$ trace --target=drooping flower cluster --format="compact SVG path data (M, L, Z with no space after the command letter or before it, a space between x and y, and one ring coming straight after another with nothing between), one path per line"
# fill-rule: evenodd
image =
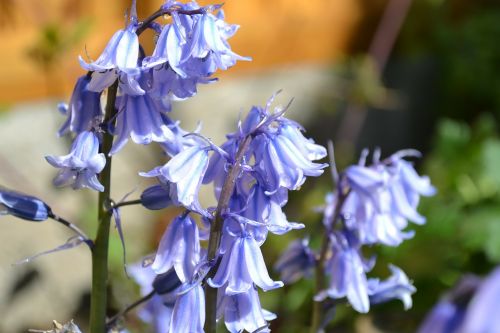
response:
M84 133L106 131L116 136L109 155L117 154L131 138L135 143L144 145L158 141L169 155L173 156L189 145L189 140L183 138L184 132L177 123L169 118L168 114L171 110L171 101L189 98L197 93L197 85L215 81L211 76L219 69L227 69L235 64L237 60L250 60L234 53L226 41L238 31L238 26L227 24L220 6L200 7L195 1L185 4L175 1L168 1L160 8L165 14L169 14L172 19L170 23L162 26L155 22L139 22L133 2L128 25L114 34L102 53L95 61L87 61L80 56L80 65L89 72L77 80L69 105L59 107L68 118L59 131L60 135L70 132L80 135ZM74 188L88 187L100 191L104 189L93 177L102 170L103 163L91 167L76 165L73 160L65 164L53 157L47 159L54 167L63 169L55 181L56 185L65 185L72 184ZM156 46L151 56L146 56L139 42L138 35L147 28L155 30L157 34ZM102 105L101 100L104 91L115 85L118 92L113 106ZM104 119L105 108L116 107L117 113L109 119ZM82 145L88 143L77 138L71 152L83 150Z
M408 150L399 152L382 161L379 160L379 153L375 151L373 165L365 166L367 152L363 152L359 164L348 167L337 179L337 190L327 196L323 222L327 235L328 246L323 253L315 256L324 262L324 272L330 279L328 287L315 296L315 301L322 301L327 298L346 299L356 311L364 313L369 311L370 305L400 298L406 310L412 306L411 294L416 291L403 271L395 266L390 265L391 277L384 281L374 278L368 278L366 274L371 271L375 263L375 258L368 260L363 257L361 246L379 244L397 246L405 239L412 237L413 233L404 230L410 221L419 224L425 223L425 218L416 211L420 195L429 196L436 193L428 178L417 174L412 164L402 158L415 155L419 152ZM276 267L285 279L306 274L315 266L312 251L305 242L300 247L297 242L283 254Z
M303 137L301 126L284 117L284 110L280 108L270 111L271 99L265 108L253 107L241 123L237 132L227 135L227 141L219 148L199 135L193 136L192 145L179 152L166 164L142 175L148 177L157 177L160 184L147 189L142 197L143 204L156 208L168 203L184 207L187 211L172 221L161 241L152 268L157 275L173 269L188 291L187 294L194 292L207 273L212 270L213 274L207 276L206 281L210 287L218 289L217 318L223 317L227 328L231 332L254 331L260 329L265 333L268 320L274 319L275 315L261 308L257 288L267 291L283 286L282 281L274 281L270 277L260 248L266 239L269 232L280 235L294 229L304 228L303 224L289 222L282 210L287 201L287 192L298 188L308 176L319 176L326 164L312 162L326 156L326 149ZM213 237L210 231L219 213L221 217L222 234L215 258L209 258L199 243L200 238ZM217 207L203 207L198 198L200 187L213 182L215 195L219 202ZM199 295L189 299L185 309L193 315L204 312L204 298ZM201 233L191 216L192 212L201 215L207 230ZM172 315L172 321L181 320ZM203 332L196 329L192 332Z

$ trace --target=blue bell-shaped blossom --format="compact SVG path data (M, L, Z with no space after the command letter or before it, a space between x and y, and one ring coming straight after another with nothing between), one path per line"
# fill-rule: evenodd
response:
M175 140L175 136L165 122L164 117L157 108L154 102L148 94L142 95L123 95L118 101L118 115L116 121L116 127L115 132L117 137L110 152L111 155L115 154L124 147L130 136L135 143L144 145L153 142L151 141L160 142L171 141Z
M468 274L462 277L456 284L450 292L446 293L427 315L417 331L419 333L456 333L479 332L491 333L495 332L498 327L498 322L490 327L490 319L495 322L497 312L492 316L488 311L494 312L498 307L497 294L488 286L484 286L488 289L483 290L483 298L484 296L494 302L487 304L481 305L477 308L472 306L471 299L476 299L476 295L481 287L483 281L479 277ZM468 319L468 324L464 323L466 315Z
M200 252L199 233L198 228L194 220L188 215L184 214L175 218L169 225L160 242L155 259L151 267L158 275L166 272L173 267L179 278L183 283L190 281L193 276L194 270L200 259Z
M327 164L319 164L311 162L301 151L301 148L297 147L287 136L278 134L270 135L261 134L262 150L262 154L258 157L259 163L257 169L258 174L263 180L268 193L275 193L280 187L284 187L290 190L296 190L303 184L307 176L320 176Z
M43 201L35 197L0 187L0 215L8 214L30 221L44 221L48 218L51 211L50 207Z
M179 121L175 121L175 122L164 116L165 122L174 135L174 140L170 141L160 142L160 145L165 152L168 156L172 157L176 155L180 152L187 148L197 145L199 145L197 136L187 134L191 133L186 131L180 127ZM200 129L200 125L192 132L193 133L198 133Z
M186 60L185 57L189 51L188 49L186 33L187 29L191 29L193 19L186 15L182 15L183 20L179 19L181 15L175 12L172 12L172 17L173 23L164 26L157 40L155 48L152 55L144 59L142 63L143 67L151 68L168 62L168 67L183 78L187 77L185 71L181 68L181 64ZM186 26L181 26L183 22Z
M351 239L352 235L336 232L331 235L332 249L333 256L328 260L325 270L330 277L330 284L328 289L315 296L316 301L325 299L327 296L336 299L346 297L349 302L356 311L363 313L367 313L370 307L368 283L366 273L370 268L364 261L360 254L358 246L355 245Z
M168 332L174 304L175 300L175 295L164 296L156 293L138 312L140 319L147 323L152 325L155 333L161 333ZM146 296L154 289L153 286L155 279L158 277L150 267L144 267L140 264L134 264L127 268L130 275L140 286L141 295ZM173 289L172 293L176 293Z
M274 266L274 269L280 273L280 279L286 284L290 284L295 282L304 277L310 277L315 266L315 254L308 244L309 243L308 239L300 239L292 242L282 254Z
M485 278L472 298L468 306L460 332L470 332L493 333L497 332L500 327L500 309L499 305L500 291L500 268L497 267L489 276Z
M326 148L322 146L317 144L311 139L305 138L301 131L302 128L297 123L290 121L283 123L281 127L281 134L285 136L292 142L294 146L298 148L305 157L310 160L317 160L325 158L327 154Z
M254 283L265 291L275 289L283 286L282 281L274 281L270 278L259 246L256 240L248 233L243 232L237 237L235 237L231 247L224 253L220 264L214 277L207 280L208 284L214 288L220 288L225 286L225 295L233 295L241 293L246 293L252 287Z
M54 180L56 186L72 185L73 189L88 188L103 192L104 188L97 178L97 174L101 172L105 165L106 161L104 154L99 153L99 140L94 132L82 131L75 139L72 145L70 153L64 156L46 156L46 160L53 166L61 169Z
M373 304L383 303L395 299L400 299L403 303L405 310L412 308L412 300L411 295L416 292L416 288L411 283L405 273L399 268L393 265L389 265L392 275L386 281L380 281L377 279L369 279L368 283L369 287L370 303Z
M227 159L220 154L213 154L210 159L203 181L203 184L207 184L213 181L214 191L215 197L218 199L224 182L226 177L229 163ZM229 156L229 160L234 160L238 149L238 141L230 137L220 148Z
M465 309L461 306L447 299L444 299L437 304L425 318L417 333L461 333L460 326L462 324L465 313Z
M139 71L138 67L139 47L139 40L136 31L136 25L133 21L129 26L124 29L120 30L114 34L102 53L96 61L87 64L80 55L80 65L87 71L101 72L113 69L117 69L128 74L137 74Z
M267 322L276 318L275 314L261 308L261 306L256 287L251 287L247 292L229 296L223 296L223 300L219 306L221 308L220 311L224 313L224 320L227 330L232 333L239 333L244 331L251 332L271 332L267 327Z
M78 134L83 131L88 131L101 120L102 114L100 99L101 94L88 90L87 87L90 81L90 75L84 75L78 79L73 91L67 110L67 119L58 132L60 136L65 134L66 132L71 131Z
M181 76L171 68L167 66L162 66L153 70L154 84L150 93L155 99L159 100L173 97L178 100L183 100L193 96L197 93L197 85L210 83L215 81L215 79L207 79L203 77L191 76L183 77Z
M406 219L387 208L381 209L377 209L373 201L368 195L360 194L360 192L353 190L348 196L342 208L342 213L348 227L359 231L361 240L365 244L372 244L379 243L391 246L398 246L406 239L413 237L413 231L405 232L401 231L408 225ZM376 200L379 200L379 205L384 207L393 204L388 191L379 191Z
M172 314L172 318L170 322L170 327L168 332L183 333L202 333L204 332L203 328L205 320L205 296L204 291L200 284L193 286L188 286L186 291L181 291L175 303Z
M223 14L220 10L218 17L210 13L205 13L198 18L193 27L192 38L190 42L190 57L204 59L215 64L217 68L225 70L234 65L238 61L249 61L252 59L238 55L232 51L227 41L236 31L239 26L233 25L227 25L223 20Z
M248 218L265 224L270 232L281 235L293 229L301 229L305 227L302 223L288 222L286 216L283 212L280 204L277 200L278 195L267 195L264 190L257 182L252 188L247 204L246 209L242 215Z
M167 186L161 185L154 185L144 190L140 197L141 203L145 208L152 210L159 210L167 207L173 204L168 189L164 188Z
M392 175L393 180L389 185L390 192L394 203L394 209L398 211L401 216L415 223L420 224L425 223L425 218L419 214L416 210L419 201L420 195L427 196L434 196L437 190L432 186L428 177L424 176L419 176L411 163L400 158L398 152L390 158L392 165L387 168L388 173Z
M187 148L173 157L167 164L162 167L158 167L147 173L141 173L142 176L149 177L159 177L164 179L170 183L171 191L171 199L189 209L198 212L204 212L198 200L198 193L209 161L208 154L208 148L198 145Z

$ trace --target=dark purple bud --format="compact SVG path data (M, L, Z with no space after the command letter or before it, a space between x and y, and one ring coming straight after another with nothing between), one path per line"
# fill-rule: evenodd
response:
M38 198L2 188L0 188L0 214L8 214L30 221L43 221L47 219L51 211L49 206Z
M169 293L173 291L181 285L181 282L176 273L174 268L172 268L165 273L157 275L156 276L152 284L153 288L157 294L161 294L160 295Z
M173 203L170 197L169 193L165 187L161 185L154 185L144 190L144 191L141 195L140 199L142 205L148 209L153 210L159 210L167 207Z

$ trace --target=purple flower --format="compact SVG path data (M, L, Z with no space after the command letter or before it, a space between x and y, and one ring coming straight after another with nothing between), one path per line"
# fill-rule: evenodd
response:
M184 214L175 218L169 225L160 242L152 268L158 275L166 272L173 267L179 278L183 283L190 281L193 276L195 266L199 263L200 256L199 232L195 221L188 215Z
M229 296L223 296L223 300L219 306L221 308L219 311L223 312L225 325L229 332L233 333L237 333L245 331L252 332L259 330L259 332L270 332L270 330L265 328L267 326L267 322L276 318L276 315L261 308L257 290L255 287L251 287L247 292Z
M203 77L191 76L183 77L176 72L171 68L167 66L161 66L153 70L154 85L150 93L156 100L161 100L172 96L179 100L183 100L193 96L197 93L197 85L210 83L215 81L215 79L207 79Z
M170 324L170 330L167 332L186 333L202 333L204 332L203 328L205 320L205 297L203 288L199 284L194 286L189 286L186 291L181 291L181 293L178 297L173 308L172 317Z
M48 218L51 211L50 207L44 202L38 198L4 188L0 186L0 215L8 214L30 221L44 221Z
M412 304L411 294L415 293L416 289L411 283L405 273L397 267L393 265L388 265L392 273L391 277L384 281L380 281L377 279L372 279L368 280L370 297L370 303L373 304L383 303L395 299L399 299L403 302L405 310L411 309Z
M70 153L64 156L46 156L46 160L53 166L61 169L54 180L55 186L62 186L72 184L73 189L88 188L103 192L104 188L97 178L97 174L104 168L106 161L104 154L99 153L99 140L94 132L82 131L75 139L72 145Z
M273 268L280 273L280 278L286 284L290 284L295 282L304 277L310 277L316 262L313 250L309 248L308 243L309 243L308 239L300 239L292 242L282 254Z
M225 295L233 295L241 293L246 293L252 287L254 283L265 291L267 291L284 286L281 281L274 281L269 277L259 245L251 235L243 232L233 240L232 246L224 253L219 267L214 277L207 280L208 284L214 288L220 288L225 285Z
M280 187L284 187L290 190L296 190L303 184L307 176L320 176L327 164L312 163L309 158L313 153L304 155L301 148L297 147L295 142L288 138L287 134L278 133L276 134L261 134L255 141L256 148L258 164L256 168L260 178L262 178L268 193L272 194L279 190Z
M134 22L126 28L115 33L110 40L102 53L96 61L89 63L85 62L80 55L80 64L85 70L90 71L101 72L113 69L119 69L119 70L129 74L137 74L139 70L137 66L138 65L139 49L139 41L136 32L136 26Z
M167 164L162 167L158 167L147 173L141 173L142 176L149 177L158 177L162 178L170 183L171 193L171 198L176 202L191 210L198 212L204 212L198 200L198 195L199 189L209 162L208 153L208 148L199 145L195 145L182 151L171 159Z
M159 112L154 102L148 94L142 95L123 95L118 101L118 114L116 122L116 139L110 152L111 155L115 154L124 147L130 136L135 143L145 145L153 141L157 142L174 141L175 137L171 130L167 125L161 112Z
M181 22L177 13L173 12L172 19L174 24L169 24L164 26L157 40L155 48L152 55L143 60L143 67L149 68L166 63L166 61L171 69L182 77L186 77L185 72L180 67L182 61L184 61L183 56L186 52L185 50L187 41L180 29ZM187 23L188 26L192 24L192 19L189 17L185 17L183 21Z
M257 184L255 184L250 192L248 202L245 210L243 216L258 222L261 222L266 225L269 231L275 234L281 235L293 229L300 229L304 228L304 225L300 223L290 222L287 219L281 208L278 195L267 195L264 189Z
M469 306L471 299L481 286L482 280L475 275L467 274L462 277L452 289L438 303L426 316L423 323L419 327L418 333L452 333L485 332L495 332L486 330L466 330L463 325L466 314L471 321L472 325L476 325L475 321L479 319L473 315L469 316ZM477 310L482 311L490 308L493 303L484 308ZM490 288L484 293L490 293ZM495 325L490 328L499 327ZM494 304L492 308L497 308ZM484 315L481 313L480 316Z
M497 333L500 326L500 309L499 305L500 301L500 268L496 268L489 276L485 278L472 298L467 308L463 323L461 326L461 332L482 333Z
M425 223L425 218L416 211L420 195L433 195L435 191L428 178L418 176L410 163L401 159L404 155L404 151L395 154L385 161L378 161L372 166L368 167L360 165L349 167L345 172L346 181L350 188L351 192L342 208L342 212L347 224L352 228L359 229L363 243L369 244L380 243L391 246L398 246L403 240L413 237L413 232L402 232L407 226L409 220L418 224Z
M239 56L231 50L227 40L236 33L238 26L225 23L222 9L215 16L209 12L218 6L203 7L203 13L195 15L185 15L172 10L172 24L165 25L158 37L155 49L150 57L146 57L142 63L143 68L149 68L161 66L161 68L170 69L179 76L175 81L180 78L188 80L189 84L201 83L219 68L225 70L232 66L239 60L252 60L248 58ZM164 7L176 6L184 10L201 9L196 2L187 4L175 3ZM189 93L193 94L196 90L193 85Z
M223 21L224 17L221 10L217 16L207 13L203 14L198 19L194 26L193 36L190 45L190 57L206 59L205 61L213 62L219 68L225 70L234 65L238 59L248 61L252 59L240 56L231 50L227 40L236 32L238 27L235 25L228 25Z
M418 333L459 333L461 323L462 323L465 311L464 308L446 299L444 299L438 303L426 317L423 323L419 328ZM472 331L462 331L467 332L474 332Z
M162 148L168 156L172 157L176 155L185 149L199 144L196 137L193 135L188 135L188 132L181 128L178 121L175 122L166 117L164 117L165 122L174 135L174 140L170 141L160 142ZM193 133L198 133L200 129L200 126L198 126Z
M74 88L67 111L67 119L60 129L58 133L60 136L69 131L77 133L90 130L100 119L102 117L102 113L100 101L100 94L89 90L87 87L90 81L90 77L87 74L79 78Z
M158 294L155 294L138 312L140 318L145 322L153 325L154 331L156 333L161 333L168 332L170 321L175 300L175 296L165 297ZM153 291L153 284L157 276L150 267L143 267L139 264L136 264L129 267L128 271L131 276L139 285L141 289L141 295L145 296L146 295Z
M141 204L148 209L153 210L159 210L167 207L172 204L172 202L168 189L166 189L164 185L154 185L144 190L140 197Z
M419 176L414 169L412 164L400 158L398 152L389 159L392 161L392 165L388 167L389 173L393 175L394 179L389 188L394 204L394 208L398 211L401 216L418 224L425 224L425 218L419 214L416 210L419 200L420 195L427 196L434 196L437 190L432 186L428 177L424 176Z
M331 235L332 249L333 255L326 265L326 269L327 273L330 277L330 284L327 290L321 292L314 298L317 302L329 297L336 299L346 297L349 302L356 311L363 313L368 313L370 306L368 284L366 273L370 268L364 261L360 254L358 246L354 245L352 239L353 236L346 233L335 232Z

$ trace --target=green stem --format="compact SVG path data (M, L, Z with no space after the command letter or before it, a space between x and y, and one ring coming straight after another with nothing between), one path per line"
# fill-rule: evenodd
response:
M343 191L339 188L339 197L337 201L331 221L329 221L326 232L324 233L320 251L320 256L316 263L315 272L315 288L314 295L316 295L323 290L325 283L325 275L324 270L326 261L328 257L330 245L330 235L336 222L340 215L340 211L349 193L349 190ZM314 301L313 304L312 321L310 331L312 333L322 332L323 316L326 309L325 301Z
M106 333L107 288L108 278L108 251L111 217L111 213L109 209L110 197L111 173L111 157L109 153L111 149L113 140L113 136L107 131L103 133L103 138L100 150L106 157L106 165L99 177L100 182L104 187L104 191L99 193L98 204L98 228L93 250L92 255L92 285L91 296L90 319L90 333ZM104 124L113 119L116 112L115 103L118 85L118 80L113 85L108 88Z
M214 220L211 226L209 238L207 259L211 261L216 258L217 250L219 247L222 235L223 225L223 214L227 212L228 204L235 187L236 181L241 169L241 165L244 156L252 139L251 136L246 136L243 140L240 145L236 155L234 164L229 171L222 188L219 198ZM217 289L206 285L205 290L205 303L206 319L204 327L205 333L216 333L216 327ZM207 278L214 277L216 270L216 266L211 270L207 276Z

